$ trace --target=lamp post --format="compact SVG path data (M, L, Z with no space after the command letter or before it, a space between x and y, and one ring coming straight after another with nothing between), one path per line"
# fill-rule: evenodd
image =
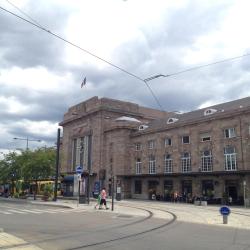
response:
M29 142L30 141L42 142L41 141L40 139L29 139L28 137L26 138L20 138L16 137L12 139L17 140L25 140L26 142L26 150L28 150Z

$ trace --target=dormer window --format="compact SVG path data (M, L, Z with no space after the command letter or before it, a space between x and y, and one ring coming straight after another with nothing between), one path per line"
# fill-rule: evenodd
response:
M167 120L167 124L169 124L177 122L179 119L175 118L170 118Z
M204 116L211 115L217 112L217 110L215 109L207 109L204 111L204 115L206 115Z
M149 127L146 125L140 125L138 129L140 130L144 130Z

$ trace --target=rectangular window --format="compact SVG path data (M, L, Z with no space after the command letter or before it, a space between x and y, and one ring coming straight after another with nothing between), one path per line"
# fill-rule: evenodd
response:
M182 143L185 144L189 144L190 142L190 137L188 136L183 136L182 139Z
M85 137L80 137L73 140L72 151L72 170L75 171L76 166L82 166L85 171L88 166L88 162L89 140L89 136L83 136Z
M212 155L211 151L207 150L205 151L204 151L201 158L202 162L202 164L201 171L204 172L211 172L213 169Z
M236 137L235 128L228 128L224 130L224 137L227 138L231 138Z
M235 147L231 146L227 146L229 147L224 148L224 166L226 171L233 171L237 170L237 161Z
M140 151L142 148L142 147L141 143L136 143L135 145L135 149L136 151Z
M168 155L165 155L164 160L164 173L172 173L173 171L173 162L170 154L166 154Z
M151 155L149 158L149 174L156 174L156 163L155 156Z
M154 140L150 140L149 142L148 140L148 147L149 149L153 149L155 146L155 141Z
M184 152L181 158L181 163L182 171L183 173L187 172L191 172L191 158L189 153L185 152L185 154Z
M170 146L172 146L172 142L171 138L165 138L164 143L165 147Z
M142 164L141 159L138 158L136 162L136 174L141 174L142 172Z
M210 133L202 133L200 136L202 142L209 141L211 140L211 136Z
M142 192L142 181L140 180L135 180L134 185L134 193L137 194L141 194Z

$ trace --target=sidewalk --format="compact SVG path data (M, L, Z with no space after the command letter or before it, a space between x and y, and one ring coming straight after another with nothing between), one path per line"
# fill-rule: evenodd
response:
M22 250L42 250L42 249L34 245L30 244L22 239L19 238L10 234L4 232L3 229L0 228L0 249L17 250L17 249Z

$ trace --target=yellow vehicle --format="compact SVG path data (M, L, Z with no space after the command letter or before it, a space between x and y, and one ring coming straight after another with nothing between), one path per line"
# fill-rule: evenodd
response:
M55 181L53 180L39 180L41 181L37 181L37 194L39 195L43 195L44 191L46 186L49 185L53 191L54 194ZM57 190L57 195L62 195L62 192L61 183L62 182L58 181ZM35 183L34 181L30 183L30 193L34 193L36 182Z

